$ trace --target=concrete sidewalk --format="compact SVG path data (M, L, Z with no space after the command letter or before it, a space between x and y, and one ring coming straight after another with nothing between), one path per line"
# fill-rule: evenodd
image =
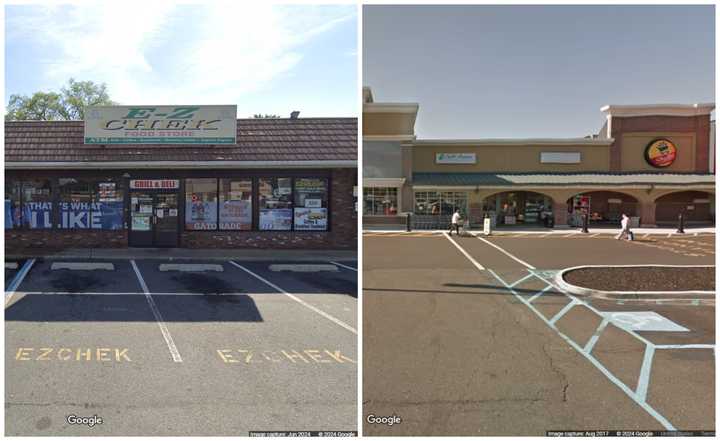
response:
M195 249L173 248L133 248L111 249L84 249L76 248L59 251L50 251L39 249L28 250L23 252L8 252L5 257L6 261L29 258L35 258L56 259L60 258L105 259L127 259L196 260L226 260L249 261L350 261L357 260L357 250L267 250L245 249Z

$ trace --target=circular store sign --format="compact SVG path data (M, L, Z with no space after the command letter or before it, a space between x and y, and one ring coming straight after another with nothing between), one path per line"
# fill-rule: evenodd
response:
M677 154L677 148L672 142L666 139L657 139L648 144L645 150L645 160L652 166L658 168L662 168L670 166L675 161Z

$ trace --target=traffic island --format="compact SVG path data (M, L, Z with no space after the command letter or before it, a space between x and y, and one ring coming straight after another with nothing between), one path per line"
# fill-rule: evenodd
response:
M559 272L556 277L556 284L564 290L575 295L614 299L642 299L646 300L667 299L715 299L715 267L710 265L589 265L568 268Z

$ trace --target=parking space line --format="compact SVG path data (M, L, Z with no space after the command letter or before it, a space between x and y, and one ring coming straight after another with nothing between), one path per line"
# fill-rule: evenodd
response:
M496 278L507 290L551 328L574 349L590 362L594 366L607 378L627 395L631 399L664 427L668 430L675 430L675 427L661 414L656 410L646 401L646 397L642 398L638 395L637 390L633 390L606 368L603 364L567 335L557 328L554 322L564 315L570 309L577 304L583 305L593 312L597 315L603 316L596 308L561 290L565 296L572 300L551 320L547 319L537 308L521 295L491 269L486 270ZM645 338L633 331L624 330L629 334L642 342L647 346L658 347ZM549 285L554 285L536 271L530 270L536 277ZM649 375L650 369L650 365L646 369ZM600 332L595 332L599 336ZM592 349L591 345L588 349Z
M523 303L544 322L554 329L556 333L572 347L582 355L607 378L627 395L632 400L668 430L675 430L675 427L663 416L645 401L639 400L635 392L626 385L604 366L592 355L584 350L568 336L561 331L553 324L533 305L527 302L522 296L518 294L501 278L490 269L487 270L514 295L519 300ZM542 280L546 280L542 277L535 275ZM575 298L568 295L568 297Z
M229 261L229 263L241 269L279 292L284 294L300 304L324 317L347 330L357 335L357 330L349 325L329 314L305 302L301 299L288 292L257 274L233 261Z
M554 326L557 321L561 318L571 309L577 304L579 303L575 298L571 298L573 299L566 305L550 320L550 324Z
M351 270L357 272L358 270L359 269L350 266L339 263L334 261L330 261L329 263Z
M603 317L602 321L594 333L590 338L583 350L588 354L590 354L595 345L599 339L600 335L609 323L608 317Z
M140 284L144 292L153 314L159 326L174 362L181 362L183 361L169 331L164 322L164 320L152 297L150 292L134 260L131 259L130 262L134 270Z
M26 261L22 268L11 282L6 291L5 302L5 306L6 308L15 293L15 292L22 282L32 267L36 260L33 258Z
M553 287L550 285L549 285L542 290L536 293L531 297L528 300L530 303L539 297L547 291ZM529 274L532 276L534 276L534 274Z
M443 233L443 234L447 240L451 243L477 268L482 271L486 269L471 256L461 247L455 242L452 240L448 233Z
M514 260L530 269L536 270L536 268L528 263L514 256L502 248L485 239L481 237L476 234L474 234L476 238L495 248ZM465 254L464 250L460 249L464 252Z
M636 393L639 399L646 402L647 396L647 391L649 383L650 378L650 374L655 347L652 345L646 345L643 362L640 371Z
M516 286L517 285L534 276L532 273L529 274L516 281L509 285L512 287Z

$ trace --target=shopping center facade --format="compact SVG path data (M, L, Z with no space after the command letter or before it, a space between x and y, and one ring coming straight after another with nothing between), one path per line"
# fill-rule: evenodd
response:
M370 89L366 87L363 91L363 225L370 227L395 226L406 223L406 214L411 213L414 225L419 228L443 228L452 212L458 208L472 226L480 226L487 215L494 225L542 225L550 227L578 226L583 213L587 213L591 224L616 225L624 212L638 225L649 227L675 224L681 212L688 225L714 225L715 174L713 104L608 105L601 108L604 122L598 133L580 138L542 139L418 139L415 134L415 123L419 108L418 103L390 103L376 102Z
M5 123L5 229L6 251L36 249L48 250L82 247L291 248L355 249L357 245L357 120L353 118L300 118L296 112L289 118L237 119L232 110L228 138L188 139L219 120L208 121L185 119L186 123L168 122L159 117L153 123L140 113L129 119L106 120L106 128L119 129L121 124L132 124L133 131L125 134L147 138L108 139L88 137L87 121L21 121Z

